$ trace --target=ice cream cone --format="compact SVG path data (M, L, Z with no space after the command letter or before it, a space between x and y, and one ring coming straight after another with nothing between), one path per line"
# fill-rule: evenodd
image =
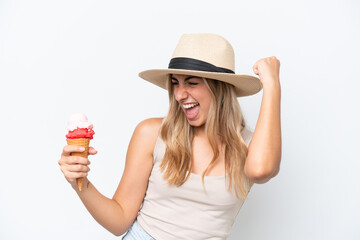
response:
M74 152L70 155L74 156L78 156L86 158L88 157L89 143L95 133L93 130L93 124L89 122L85 114L81 113L75 113L70 116L70 117L67 124L68 134L66 134L66 137L68 145L74 145L86 148L83 152ZM75 180L77 180L77 184L80 191L82 191L82 189L84 178L79 178Z
M78 138L74 139L67 139L68 146L69 145L74 145L82 147L83 147L86 149L82 152L74 152L70 155L74 156L78 156L86 158L88 157L88 153L90 140L89 138ZM79 190L82 191L82 189L84 178L80 178L76 179Z

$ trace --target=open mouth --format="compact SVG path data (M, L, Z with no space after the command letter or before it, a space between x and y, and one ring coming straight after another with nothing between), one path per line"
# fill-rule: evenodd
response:
M183 107L185 111L186 117L191 120L196 118L199 113L199 103L192 103L190 104L184 104Z
M192 103L190 104L185 104L183 105L184 109L189 109L194 107L200 104L198 103Z

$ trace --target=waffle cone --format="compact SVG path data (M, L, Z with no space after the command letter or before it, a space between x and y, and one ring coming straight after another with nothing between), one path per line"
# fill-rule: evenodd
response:
M76 139L67 139L67 144L70 145L74 145L82 147L83 147L86 149L82 152L75 152L71 153L71 156L78 156L86 158L88 157L88 153L90 140L89 138L80 138ZM76 179L79 190L82 191L82 189L84 178L80 178Z

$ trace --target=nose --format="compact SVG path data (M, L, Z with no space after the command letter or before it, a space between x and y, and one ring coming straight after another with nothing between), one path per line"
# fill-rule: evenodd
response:
M180 102L188 97L188 93L186 87L181 84L178 85L178 86L174 88L175 99L179 102Z

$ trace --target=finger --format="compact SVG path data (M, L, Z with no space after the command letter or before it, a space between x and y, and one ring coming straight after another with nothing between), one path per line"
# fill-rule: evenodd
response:
M72 145L67 145L65 146L64 146L62 154L64 156L70 156L72 152L82 152L86 149L83 147Z
M88 175L88 173L86 172L75 172L65 171L63 172L65 177L69 182L73 182L78 178L87 177Z
M89 153L90 155L94 155L97 154L98 151L93 148L94 147L89 147Z
M253 68L253 72L257 75L259 74L258 71L258 65L257 64L258 63L254 64Z
M78 172L89 172L90 170L90 168L86 165L79 164L75 164L69 165L66 164L61 167L61 168L63 172L73 172L71 173Z
M73 165L78 164L86 165L90 164L90 161L86 158L78 156L69 156L68 158L67 156L64 162L69 165Z
M62 165L66 164L68 165L81 164L86 165L90 164L90 161L86 158L85 158L78 156L62 156L58 163L60 164L58 165Z

